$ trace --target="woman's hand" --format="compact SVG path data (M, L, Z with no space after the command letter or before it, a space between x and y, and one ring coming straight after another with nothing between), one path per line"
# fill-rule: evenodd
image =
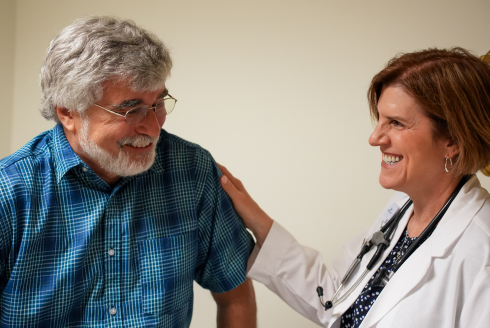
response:
M236 210L243 220L247 228L252 231L256 238L257 244L261 247L267 236L272 226L273 221L257 204L248 194L240 180L236 179L224 166L218 164L221 170L224 174L221 179L221 184L226 193L230 196Z

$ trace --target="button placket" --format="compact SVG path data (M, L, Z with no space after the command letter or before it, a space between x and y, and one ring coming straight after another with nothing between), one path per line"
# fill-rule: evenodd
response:
M111 319L111 325L119 325L121 319L123 318L117 313L121 311L120 299L121 286L120 282L121 270L121 265L119 256L114 256L120 251L121 225L120 200L116 191L113 191L106 206L105 215L105 257L106 269L105 273L106 285L106 302Z

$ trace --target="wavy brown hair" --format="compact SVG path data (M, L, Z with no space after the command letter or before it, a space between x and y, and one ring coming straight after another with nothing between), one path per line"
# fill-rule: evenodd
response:
M384 86L397 86L402 88L420 104L425 113L433 122L434 138L444 138L459 145L459 154L453 161L453 173L457 175L472 174L490 164L490 66L463 48L458 47L450 49L429 49L410 53L400 54L391 59L383 70L373 77L367 94L372 119L376 122L379 118L377 104Z

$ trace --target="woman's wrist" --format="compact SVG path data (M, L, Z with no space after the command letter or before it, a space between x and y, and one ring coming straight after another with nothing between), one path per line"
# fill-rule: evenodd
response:
M256 239L256 242L260 248L263 244L273 224L273 220L266 214L264 212L264 217L260 222L260 223L255 225L255 227L251 230L254 235Z

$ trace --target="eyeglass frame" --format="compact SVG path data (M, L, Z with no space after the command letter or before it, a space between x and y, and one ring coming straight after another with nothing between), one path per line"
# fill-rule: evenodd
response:
M99 105L95 104L94 105L107 111L108 112L124 118L125 119L125 123L129 125L134 125L140 123L141 121L137 123L133 124L129 124L127 121L127 115L132 111L137 108L144 106L148 108L146 113L142 120L147 117L151 108L155 113L156 111L156 107L159 103L163 102L168 99L172 99L175 100L174 106L170 112L165 114L168 115L174 110L177 100L177 99L173 97L169 94L168 94L164 96L164 98L159 101L154 105L152 106L144 105L138 105L133 107L127 111L126 111L124 115L123 115L112 110L106 108Z

